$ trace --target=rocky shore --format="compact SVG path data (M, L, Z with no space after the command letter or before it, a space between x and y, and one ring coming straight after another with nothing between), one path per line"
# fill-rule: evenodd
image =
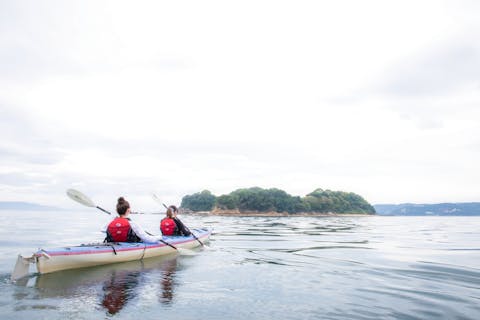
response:
M371 214L353 213L331 213L310 212L298 213L290 214L286 212L276 212L272 211L268 212L248 211L230 210L219 209L215 209L212 211L188 212L190 214L204 215L221 216L249 217L340 217L375 216Z

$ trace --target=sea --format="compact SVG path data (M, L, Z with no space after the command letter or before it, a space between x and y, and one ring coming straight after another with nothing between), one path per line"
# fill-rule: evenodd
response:
M429 216L407 217L384 216L344 217L236 217L183 215L180 219L191 228L206 227L214 229L208 246L198 249L191 255L174 254L159 258L40 275L32 265L28 276L15 282L10 279L18 254L30 255L38 249L102 241L104 236L100 230L112 217L94 209L83 212L50 212L0 211L0 319L157 319L360 319L480 319L480 217L439 217ZM130 217L150 232L158 234L161 214L138 214Z

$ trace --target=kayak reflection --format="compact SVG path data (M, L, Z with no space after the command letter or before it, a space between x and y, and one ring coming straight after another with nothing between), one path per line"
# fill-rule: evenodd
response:
M164 262L162 266L162 281L161 279L162 294L159 302L166 304L170 304L173 299L174 293L174 288L175 282L174 284L175 275L177 267L177 259L171 259Z
M92 301L92 293L97 292L97 304L106 310L107 314L114 315L124 308L127 303L133 299L144 295L146 291L154 290L153 294L157 296L159 301L165 304L170 304L174 297L175 287L175 275L178 270L177 255L174 254L160 257L88 268L62 271L49 274L40 274L30 280L26 279L24 283L18 282L17 285L29 287L32 279L36 279L33 285L36 290L19 299L63 298L70 297L79 298L87 303Z
M135 291L139 283L140 271L131 271L127 270L119 271L114 270L111 274L110 280L107 280L102 287L104 293L101 305L106 308L109 314L115 314L122 309L125 304L133 297L135 296Z
M116 270L111 273L111 278L103 283L103 289L104 295L101 304L105 309L106 307L108 313L112 315L120 311L129 300L142 294L142 288L139 289L140 282L147 282L146 280L142 281L142 276L146 276L145 269L145 262L149 263L152 261L144 260L143 270L139 271L125 270ZM161 293L158 293L160 302L168 304L173 300L174 294L174 278L177 266L177 261L176 256L170 259L164 259L159 263L153 264L154 269L161 272Z

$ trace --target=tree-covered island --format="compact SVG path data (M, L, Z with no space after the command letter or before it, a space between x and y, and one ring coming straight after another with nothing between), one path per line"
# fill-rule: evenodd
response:
M207 190L184 196L181 203L181 208L195 212L206 211L218 214L266 213L293 214L375 214L375 208L360 196L351 192L324 190L319 188L303 197L293 196L282 190L274 188L266 189L256 187L248 188L238 189L228 194L216 196Z

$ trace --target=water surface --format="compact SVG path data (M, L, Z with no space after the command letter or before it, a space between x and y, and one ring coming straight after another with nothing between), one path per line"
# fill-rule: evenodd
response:
M0 319L202 319L273 319L480 319L480 217L278 217L268 218L246 217L182 217L190 227L212 227L215 231L208 250L201 250L194 256L171 256L119 264L39 275L31 268L32 275L14 284L8 280L18 253L30 253L40 248L87 243L104 239L98 230L111 219L94 211L82 213L60 213L0 212L4 222L0 228ZM135 215L134 219L152 233L157 233L160 215Z

